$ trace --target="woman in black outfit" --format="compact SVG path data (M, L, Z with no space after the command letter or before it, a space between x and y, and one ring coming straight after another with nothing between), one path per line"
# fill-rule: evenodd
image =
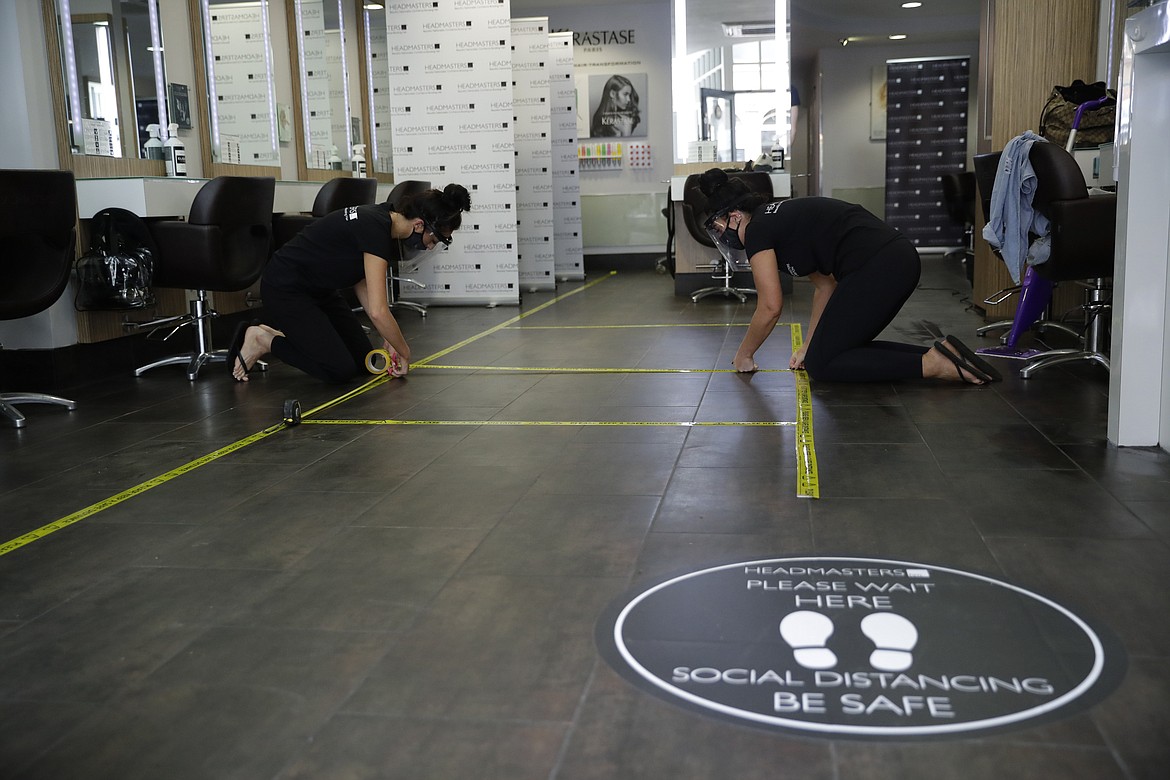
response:
M461 213L472 207L467 189L451 183L443 190L428 190L404 199L395 211L386 204L349 207L334 212L313 223L278 250L266 266L260 283L266 323L240 326L227 357L235 380L247 382L249 370L267 353L326 382L346 382L366 373L365 360L372 344L341 291L351 288L393 360L395 375L406 374L412 353L389 307L386 287L393 241L401 240L407 250L428 250L439 244L450 245L452 232L461 225Z
M995 369L951 335L929 347L874 340L891 322L917 286L922 268L916 248L906 238L862 207L829 198L809 197L771 202L722 170L710 169L700 177L699 187L708 200L707 229L725 257L746 252L758 295L756 311L732 363L740 373L758 370L754 355L778 323L783 305L779 271L808 278L814 288L808 333L801 348L790 357L789 368L806 370L814 380L860 382L931 378L982 384L1000 379Z

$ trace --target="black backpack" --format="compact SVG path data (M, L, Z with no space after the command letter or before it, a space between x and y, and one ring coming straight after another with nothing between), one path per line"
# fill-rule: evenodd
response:
M94 215L89 224L90 244L88 251L76 263L78 286L75 307L79 310L121 310L141 308L154 303L152 287L154 263L157 249L145 221L132 212L122 208L106 208Z

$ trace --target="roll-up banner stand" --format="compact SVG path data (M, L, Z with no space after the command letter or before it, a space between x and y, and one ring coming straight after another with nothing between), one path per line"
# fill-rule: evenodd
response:
M967 150L969 58L963 57L893 60L887 61L887 100L885 220L899 230L919 248L948 248L964 245L963 228L948 217L942 189L942 176L967 170Z
M471 193L472 207L449 250L437 249L428 254L411 277L424 284L426 289L411 290L410 298L440 305L483 304L489 305L518 304L520 287L517 266L516 192L511 59L510 0L390 0L386 5L394 171L395 180L427 180L439 189L451 182L462 184Z
M549 70L552 149L554 241L556 253L554 264L557 281L584 280L582 224L577 145L577 97L573 74L574 67L573 32L567 31L549 34Z
M523 291L555 290L555 267L552 156L552 142L550 130L549 31L547 17L512 19L512 61L514 118L515 122L518 255L519 282Z
M266 6L258 3L213 5L209 18L209 30L217 51L229 53L215 55L209 75L214 89L216 128L216 136L213 140L215 159L221 162L236 162L261 165L280 165L275 118L275 98L268 67L271 57L267 44L268 36L260 34L268 23ZM234 138L239 141L239 160L228 160L219 147L221 135Z

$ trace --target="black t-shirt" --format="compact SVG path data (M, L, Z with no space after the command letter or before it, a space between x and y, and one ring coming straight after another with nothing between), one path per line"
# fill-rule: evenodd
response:
M871 256L884 246L901 237L900 233L859 205L824 197L803 197L764 204L755 210L745 232L745 249L749 258L758 252L770 249L775 250L780 268L793 276L805 276L816 271L840 279L863 266Z
M314 293L326 293L352 287L365 277L364 254L368 253L384 259L390 258L392 220L386 205L363 205L340 209L312 223L277 251L264 270L264 282L276 288Z

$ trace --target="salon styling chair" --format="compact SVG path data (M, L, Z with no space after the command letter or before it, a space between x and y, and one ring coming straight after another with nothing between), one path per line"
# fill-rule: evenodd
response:
M270 254L272 235L272 214L275 186L275 178L222 176L208 181L196 195L187 220L165 220L152 223L150 229L158 249L153 286L191 290L195 293L188 314L141 323L127 323L134 330L150 329L152 334L169 327L164 341L186 326L194 326L195 346L193 351L164 358L136 369L136 377L160 366L186 364L187 379L194 381L203 365L226 361L226 350L212 350L210 321L219 315L210 305L208 292L234 292L245 290L257 281Z
M942 193L947 215L954 224L962 225L964 232L964 243L961 250L963 258L964 268L969 284L973 280L974 231L976 200L976 188L975 173L968 171L946 174L941 177Z
M277 250L306 227L327 214L345 207L375 204L378 182L375 178L338 177L325 182L316 195L310 214L288 213L274 214L273 219L273 251Z
M710 263L698 267L712 270L712 278L720 283L696 291L691 295L693 303L712 294L738 298L742 304L747 301L747 296L756 294L755 289L735 287L732 283L735 272L750 271L750 266L746 264L738 265L727 261L718 252L713 241L704 228L704 224L709 215L706 210L707 200L697 185L701 174L690 174L684 182L683 205L682 212L685 225L692 238L700 244L716 251L716 256ZM771 180L766 172L729 172L728 177L742 177L750 189L763 194L770 200L773 195Z
M3 248L3 283L0 287L0 320L16 320L37 314L49 308L60 298L67 287L76 256L76 233L77 213L74 175L70 171L20 169L0 171L0 244ZM70 410L77 408L75 401L38 392L0 392L0 415L18 429L25 426L25 417L14 407L18 404L35 403L63 406Z
M402 241L393 241L391 250L392 256L388 260L392 271L388 278L387 291L390 308L406 308L416 311L424 318L427 313L427 304L399 299L403 283L425 290L425 285L411 278L399 276L400 267L403 260ZM397 210L400 199L431 189L431 183L427 181L413 180L405 180L396 184L388 195L386 202L391 208Z
M998 305L1014 294L1019 294L1020 299L1013 319L999 320L977 328L976 333L981 337L996 331L1007 330L998 346L979 348L977 352L991 356L1028 360L1040 354L1043 350L1018 346L1019 339L1026 332L1033 328L1042 333L1051 330L1063 331L1075 338L1079 338L1079 332L1051 319L1049 312L1054 284L1037 273L1032 266L1026 266L1020 284L999 290L984 300L986 305ZM990 221L990 206L995 179L999 168L1001 152L977 155L973 159L974 175L985 222Z
M1038 322L1050 303L1052 286L1060 282L1075 282L1085 287L1083 330L1075 330L1060 324L1059 329L1075 334L1080 343L1076 348L1053 349L1032 355L1018 374L1025 379L1050 366L1083 361L1095 362L1108 369L1108 323L1111 307L1116 228L1116 194L1090 196L1081 169L1071 154L1053 143L1037 142L1031 148L1029 159L1037 178L1032 207L1051 222L1050 257L1045 263L1027 266L1021 285L1021 298L1008 340L1013 346L1015 337ZM989 207L995 171L999 169L1000 153L976 156L975 163L985 214ZM1047 319L1042 321L1049 328L1059 325ZM979 352L995 354L992 349Z

